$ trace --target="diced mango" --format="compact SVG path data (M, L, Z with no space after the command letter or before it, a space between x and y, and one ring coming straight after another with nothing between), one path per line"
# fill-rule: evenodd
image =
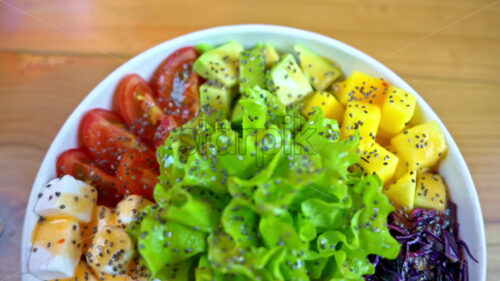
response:
M417 179L417 183L415 193L415 200L414 205L418 208L435 209L439 211L444 211L446 207L447 200L446 187L442 177L438 174L434 173L420 173Z
M414 170L412 169L424 170L428 168L433 167L447 150L447 144L444 135L436 121L421 124L404 131L391 139L391 144L398 153L403 161L407 162L408 169Z
M417 171L413 170L408 172L396 181L383 189L384 194L386 194L392 204L399 208L410 211L414 208L415 191L416 185Z
M341 138L346 139L352 135L357 131L359 132L360 140L360 147L371 143L375 141L375 139L379 125L381 114L380 109L374 105L352 102L347 105L345 112L341 128Z
M337 120L340 124L344 115L345 109L337 100L333 95L325 91L317 91L311 95L302 112L306 117L313 113L315 107L321 108L326 118L333 119Z
M381 179L384 185L391 179L392 179L397 166L398 160L397 156L388 151L377 143L373 143L368 145L361 149L361 160L359 166L368 174L377 174Z
M75 276L67 279L57 279L52 281L75 281L73 280L97 281L97 279L92 270L89 266L85 261L80 261L75 270Z
M346 105L350 101L355 101L370 104L375 104L379 106L383 104L385 97L385 93L388 87L388 83L381 79L373 77L364 73L358 71L354 71L345 81L345 86L343 90L339 92L337 97L342 105Z
M397 152L392 145L389 145L385 147L387 150L397 156L399 160L394 174L393 179L397 179L396 180L402 177L408 170L406 166L406 162L402 160L400 156Z
M380 130L388 135L393 136L401 132L413 115L415 107L416 101L415 97L401 89L394 86L389 86L387 91L386 98L383 103L382 108L380 126Z

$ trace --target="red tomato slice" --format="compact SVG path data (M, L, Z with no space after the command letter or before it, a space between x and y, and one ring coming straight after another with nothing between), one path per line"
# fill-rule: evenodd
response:
M158 127L155 134L154 139L154 147L155 149L164 144L166 139L169 135L170 131L179 126L179 125L175 119L175 118L168 114Z
M153 97L153 91L146 81L136 74L131 74L122 80L118 89L119 101L119 105L122 117L132 133L138 136L143 141L152 147L153 145L153 140L157 127L166 116L157 104Z
M81 131L85 147L89 150L90 154L98 165L111 173L115 172L122 155L129 149L137 149L141 151L148 151L147 146L140 142L136 136L127 130L125 125L120 117L113 112L102 109L93 109L85 115L82 121Z
M199 82L198 76L192 69L193 64L199 55L193 47L185 47L178 50L172 54L158 67L153 76L151 83L155 91L158 103L165 113L170 114L181 119L183 123L197 115L200 109L198 86Z
M150 200L154 200L153 195L154 188L158 181L158 165L154 154L150 152L141 152L137 150L128 150L123 156L120 162L117 172L117 178L122 186L126 191L127 193L140 195Z
M98 204L102 204L113 207L123 198L124 192L119 189L119 183L115 178L115 177L96 166L88 152L82 148L78 148L76 149L71 149L61 154L58 159L56 164L57 174L58 178L64 175L71 175L78 179L86 182L96 187L98 191Z

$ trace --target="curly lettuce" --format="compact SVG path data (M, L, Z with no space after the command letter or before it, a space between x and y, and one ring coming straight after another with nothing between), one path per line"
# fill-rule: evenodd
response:
M246 88L240 100L244 113L241 127L233 128L223 112L205 112L171 133L164 145L156 151L160 167L160 184L156 187L154 196L157 204L143 210L128 231L137 241L139 253L155 279L170 280L174 269L182 273L177 275L175 280L187 280L189 274L198 280L363 280L363 275L374 274L374 268L367 256L374 254L391 259L397 258L401 245L388 233L387 216L394 209L382 191L382 183L378 176L350 172L350 167L359 162L358 140L355 136L347 140L340 140L337 121L325 118L321 110L315 110L306 121L295 109L287 109L275 96L263 88Z

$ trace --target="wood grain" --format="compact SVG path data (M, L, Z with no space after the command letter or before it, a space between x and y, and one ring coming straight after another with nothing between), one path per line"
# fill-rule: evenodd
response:
M381 60L405 79L427 100L450 130L468 163L479 193L485 219L489 252L489 280L497 280L500 275L500 194L497 190L500 182L500 74L500 4L490 5L498 2L483 0L418 0L398 1L394 0L358 1L343 0L299 1L230 1L226 0L200 1L85 1L0 1L0 218L5 229L0 238L0 280L19 280L19 249L25 206L35 174L48 147L67 116L91 89L110 72L128 58L156 44L185 33L217 25L244 23L264 23L294 26L322 33L355 46Z

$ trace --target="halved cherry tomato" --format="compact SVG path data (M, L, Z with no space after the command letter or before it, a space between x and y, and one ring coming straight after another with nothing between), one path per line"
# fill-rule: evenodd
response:
M93 109L85 115L82 121L81 130L84 144L97 164L109 172L114 174L117 168L122 155L129 149L137 149L141 151L148 151L147 146L139 141L137 137L126 129L126 126L121 118L113 112L102 109Z
M154 136L154 147L155 149L164 144L166 139L169 135L170 131L179 126L179 125L175 119L175 118L168 114L158 127Z
M156 69L151 82L152 86L155 91L157 100L162 110L166 113L180 118L183 123L197 115L200 108L198 87L199 83L199 79L197 74L192 69L193 64L198 57L197 51L192 47L183 47L172 54Z
M142 152L133 149L127 151L123 156L119 164L116 176L126 193L141 195L150 200L154 200L153 195L154 188L158 180L158 165L154 154L150 152Z
M83 148L77 148L68 150L60 155L56 164L58 178L64 175L71 175L78 179L86 182L96 187L98 191L98 204L102 204L113 207L123 198L124 192L119 189L119 183L115 177L96 166L88 152Z
M131 132L138 136L141 140L152 147L153 145L153 140L157 127L166 116L157 104L153 97L153 91L146 81L136 74L131 74L122 80L118 89L120 112L125 122L128 126Z

